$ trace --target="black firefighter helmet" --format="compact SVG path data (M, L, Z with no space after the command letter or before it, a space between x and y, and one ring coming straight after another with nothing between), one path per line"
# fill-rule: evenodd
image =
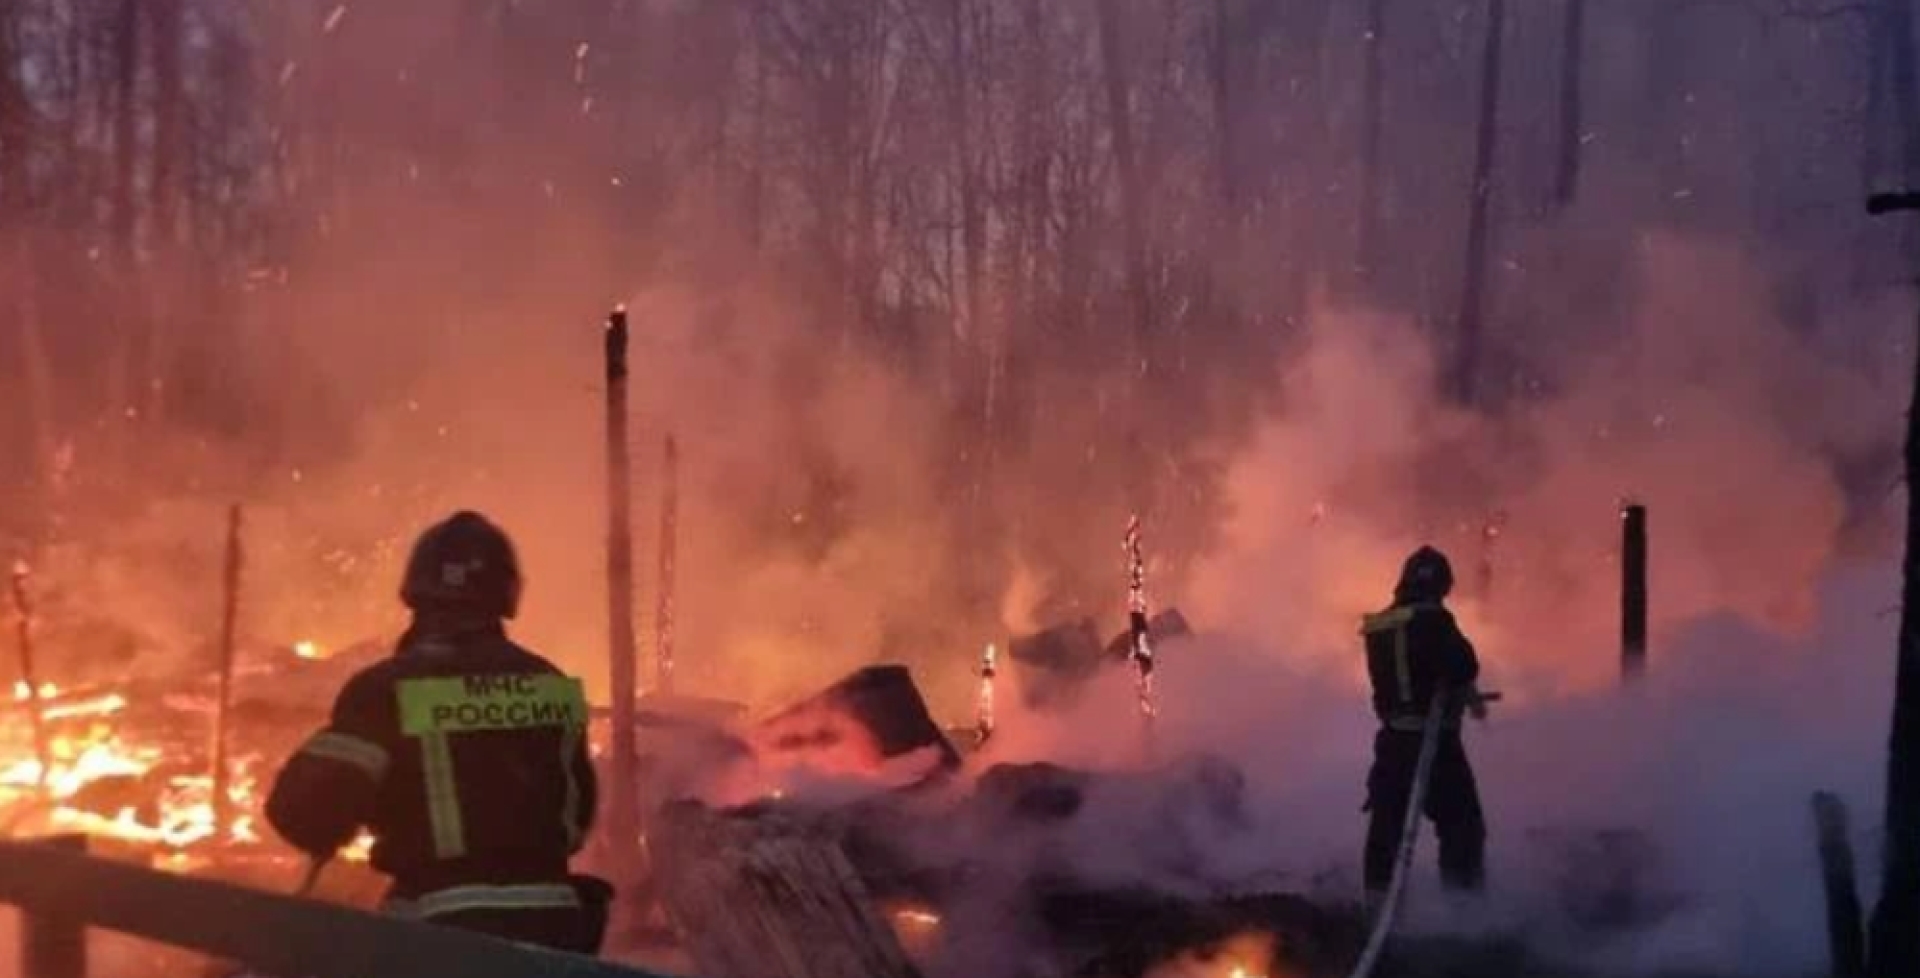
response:
M401 600L412 610L466 612L509 619L516 615L523 581L514 547L504 531L480 514L463 510L424 531L415 544L407 564L400 591Z
M1395 589L1395 603L1400 605L1443 600L1450 592L1455 581L1449 559L1440 551L1431 546L1422 546L1407 558Z

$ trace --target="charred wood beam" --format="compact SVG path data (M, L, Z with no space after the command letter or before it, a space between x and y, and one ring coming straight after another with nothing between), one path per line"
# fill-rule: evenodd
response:
M608 500L607 567L609 630L609 677L614 721L611 740L609 800L607 825L614 861L625 871L637 848L639 829L636 794L637 750L634 718L637 696L637 640L633 606L634 594L627 383L629 335L628 317L624 305L617 307L607 318L604 340L606 393L606 455Z
M772 811L721 813L688 801L663 808L655 825L656 879L664 906L684 936L693 961L710 978L919 978L892 930L874 907L871 894L834 835L784 819Z
M1648 637L1648 537L1646 508L1642 505L1628 505L1622 510L1623 536L1621 556L1622 570L1621 606L1622 610L1622 632L1621 663L1623 678L1631 681L1641 675L1646 669Z

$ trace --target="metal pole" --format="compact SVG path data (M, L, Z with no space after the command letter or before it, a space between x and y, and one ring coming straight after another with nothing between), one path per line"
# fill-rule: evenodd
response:
M1647 512L1643 505L1629 504L1622 511L1623 538L1621 554L1622 570L1621 606L1622 610L1622 630L1621 663L1623 680L1631 681L1643 674L1646 667L1648 640L1648 545Z
M16 630L20 677L26 688L33 736L39 768L35 785L45 788L50 776L52 761L50 743L45 726L32 637L33 623L33 609L27 587L30 570L24 561L15 561L11 576L11 594L18 618Z
M80 921L68 915L22 914L21 925L21 978L87 978L86 928ZM85 835L63 835L40 840L37 844L64 851L84 854L88 849Z
M229 508L224 576L224 600L211 757L211 782L210 797L213 833L216 840L224 833L230 815L228 750L232 680L237 656L237 618L243 554L241 539L243 509L237 502Z
M635 734L637 646L633 610L634 583L631 531L627 393L629 328L625 306L619 306L609 315L605 332L605 374L607 385L606 447L608 483L607 579L608 583L610 695L612 699L611 774L609 817L613 859L624 868L635 849L637 840L636 793L637 748Z
M672 694L674 690L675 668L674 650L676 565L677 556L678 466L677 444L673 434L665 437L662 482L659 551L658 598L656 620L657 687L662 694Z

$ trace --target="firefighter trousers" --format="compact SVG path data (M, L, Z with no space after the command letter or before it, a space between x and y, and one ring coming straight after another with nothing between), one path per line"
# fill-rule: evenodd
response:
M1448 888L1477 891L1484 883L1485 824L1474 776L1458 729L1441 729L1423 807L1425 816L1434 823L1438 842L1441 876ZM1376 734L1373 765L1368 778L1368 799L1364 809L1370 813L1364 860L1364 879L1367 890L1384 891L1390 884L1411 798L1423 734L1383 729Z

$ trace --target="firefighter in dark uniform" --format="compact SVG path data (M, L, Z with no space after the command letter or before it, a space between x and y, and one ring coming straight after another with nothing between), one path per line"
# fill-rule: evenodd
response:
M1486 710L1474 686L1480 669L1475 650L1443 603L1454 582L1448 558L1432 547L1422 547L1406 560L1390 609L1366 617L1363 629L1375 710L1381 725L1376 735L1366 808L1371 814L1364 855L1364 880L1370 899L1378 901L1390 884L1411 799L1427 716L1435 695L1447 695L1423 813L1435 823L1443 883L1456 890L1479 890L1483 884L1485 827L1475 780L1462 743L1460 715L1463 708L1483 718Z
M597 787L585 740L587 710L580 682L508 639L502 623L516 614L522 583L512 544L498 528L478 514L462 512L427 530L413 548L400 591L414 618L393 656L352 676L336 700L329 725L308 739L281 771L267 802L266 818L285 839L322 865L364 827L374 836L371 864L394 881L382 909L389 913L567 951L596 954L603 939L611 890L603 881L569 872L596 809Z

